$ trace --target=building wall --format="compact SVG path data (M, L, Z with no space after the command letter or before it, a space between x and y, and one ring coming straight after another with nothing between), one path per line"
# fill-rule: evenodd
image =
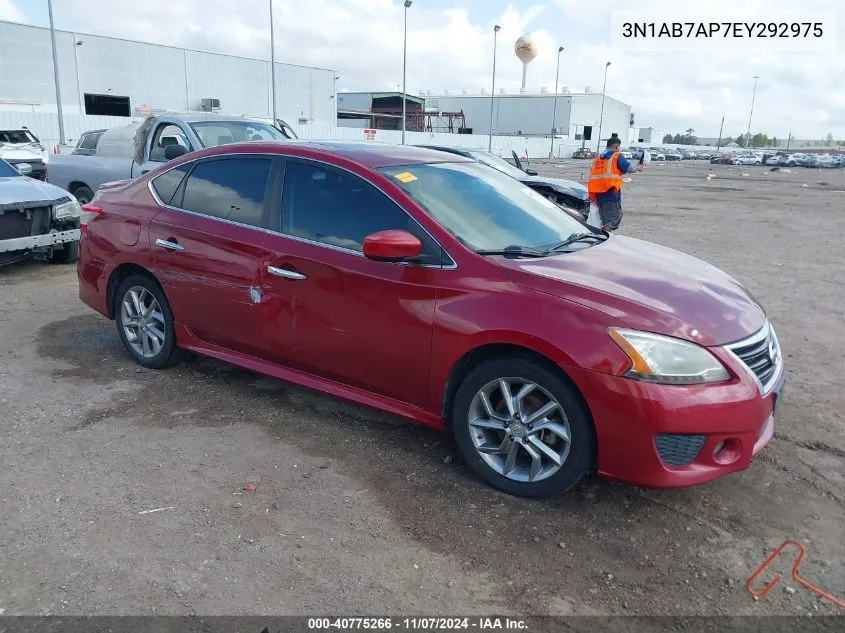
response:
M496 95L493 101L493 133L503 135L549 136L553 125L552 119L555 112L554 127L558 134L573 140L576 133L580 133L582 125L593 125L596 135L601 113L602 94L578 94L558 95L555 110L555 95ZM475 134L490 134L490 96L434 96L425 98L425 108L435 107L443 111L464 111L467 124ZM603 121L603 137L609 137L611 132L616 132L625 139L630 125L631 106L606 96Z
M272 99L270 61L243 58L104 37L55 31L63 110L69 113L84 113L83 93L129 96L131 109L145 104L154 109L199 110L201 98L220 98L222 112L270 117ZM56 112L56 103L49 29L0 21L0 106L26 108L36 112ZM302 120L334 123L336 114L334 94L335 86L335 71L276 63L277 114L292 124Z

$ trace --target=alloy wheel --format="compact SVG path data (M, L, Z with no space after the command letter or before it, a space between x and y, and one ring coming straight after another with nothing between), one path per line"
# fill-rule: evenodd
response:
M519 482L536 482L548 478L560 470L569 455L571 444L570 426L562 406L548 391L536 383L521 378L501 378L488 383L477 392L470 405L467 423L474 446L487 465L500 475Z
M121 309L121 324L127 341L135 353L146 359L154 358L160 353L165 343L167 330L162 310L157 300L147 289L140 286L134 286L127 291L123 298Z

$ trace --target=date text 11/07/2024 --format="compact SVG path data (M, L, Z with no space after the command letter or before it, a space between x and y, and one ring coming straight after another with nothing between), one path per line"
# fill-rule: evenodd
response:
M528 625L524 620L516 618L484 617L456 617L452 618L442 617L413 617L395 618L385 617L373 618L352 617L348 618L308 618L308 630L387 630L434 631L457 630L520 630L527 631Z
M737 38L821 38L824 34L823 24L819 22L698 22L625 22L622 26L622 37L627 38Z

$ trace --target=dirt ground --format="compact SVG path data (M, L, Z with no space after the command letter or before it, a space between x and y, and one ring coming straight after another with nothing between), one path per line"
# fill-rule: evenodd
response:
M0 607L7 614L446 614L822 614L842 611L793 582L783 581L758 602L745 591L745 580L775 546L792 537L808 547L801 574L834 595L845 597L845 388L845 304L842 279L845 230L845 170L771 172L767 168L654 163L626 186L622 232L688 251L729 271L750 288L770 313L788 362L789 378L773 441L748 470L705 486L675 491L651 491L598 481L587 482L560 499L535 501L513 498L484 487L463 468L448 437L205 359L158 373L137 368L122 349L113 323L95 315L77 299L75 269L32 263L0 269ZM531 163L544 173L580 178L587 162ZM787 577L792 555L775 567Z

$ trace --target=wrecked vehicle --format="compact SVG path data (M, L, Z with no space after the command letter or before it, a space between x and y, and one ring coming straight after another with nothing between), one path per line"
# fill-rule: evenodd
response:
M0 266L9 264L32 257L56 263L73 263L77 260L80 235L80 205L68 192L47 183L25 176L5 161L0 158Z
M22 174L40 180L46 180L46 167L49 155L47 150L37 137L24 126L18 129L0 129L0 159L4 160Z
M238 117L201 114L167 114L145 118L143 122L105 130L98 139L94 153L87 155L57 155L51 158L47 181L73 194L81 205L92 201L96 191L105 183L136 178L175 158L192 151L236 142L285 140L297 137L289 125L278 119L276 127L265 121Z

